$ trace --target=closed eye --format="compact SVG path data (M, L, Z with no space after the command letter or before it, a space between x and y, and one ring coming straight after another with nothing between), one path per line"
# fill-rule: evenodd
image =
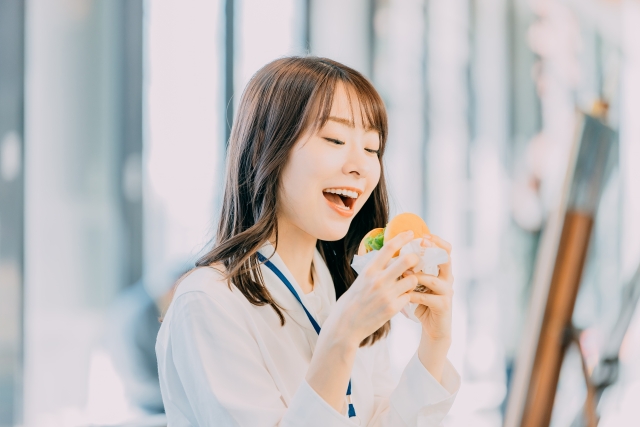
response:
M337 139L324 137L324 139L337 145L345 145L345 142ZM365 149L365 151L366 151L373 154L379 154L380 150L369 149Z
M331 138L327 138L325 137L324 139L337 145L345 145L345 142L335 139Z

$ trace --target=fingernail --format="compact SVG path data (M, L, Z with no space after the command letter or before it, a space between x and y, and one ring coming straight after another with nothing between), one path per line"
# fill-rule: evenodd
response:
M413 230L408 230L407 232L408 234L406 235L413 237L414 233Z
M428 234L426 234L425 233L424 238L430 240L432 239L432 236Z

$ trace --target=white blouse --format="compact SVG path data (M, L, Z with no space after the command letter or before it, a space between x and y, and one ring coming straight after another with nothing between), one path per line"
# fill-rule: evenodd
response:
M451 407L460 384L460 377L448 360L443 373L442 385L425 369L415 354L406 367L398 384L394 384L390 372L387 344L385 339L358 349L352 373L352 400L359 420L347 418L346 409L341 414L323 400L308 384L305 379L318 336L299 303L276 275L263 265L261 274L270 293L283 310L286 322L282 327L279 318L271 306L257 306L250 303L236 287L228 285L217 271L211 268L202 268L194 271L179 285L159 332L156 345L161 390L169 427L195 426L238 427L336 427L360 425L374 427L437 427ZM322 325L336 300L332 279L321 255L316 251L314 258L314 290L312 295L305 295L277 253L270 260L287 277L314 318ZM267 258L273 253L273 246L267 244L259 251Z

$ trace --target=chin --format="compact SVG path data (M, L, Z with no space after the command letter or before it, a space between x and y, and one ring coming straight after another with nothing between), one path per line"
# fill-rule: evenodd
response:
M318 240L327 241L336 241L341 239L345 237L349 229L350 221L343 223L332 223L326 224L322 227L319 227L316 237Z

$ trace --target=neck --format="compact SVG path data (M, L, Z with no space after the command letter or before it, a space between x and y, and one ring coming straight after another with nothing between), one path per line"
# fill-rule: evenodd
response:
M310 293L313 289L313 281L311 272L314 253L317 239L294 225L285 220L278 219L278 233L277 252L305 294ZM273 245L275 242L275 235L270 240Z

